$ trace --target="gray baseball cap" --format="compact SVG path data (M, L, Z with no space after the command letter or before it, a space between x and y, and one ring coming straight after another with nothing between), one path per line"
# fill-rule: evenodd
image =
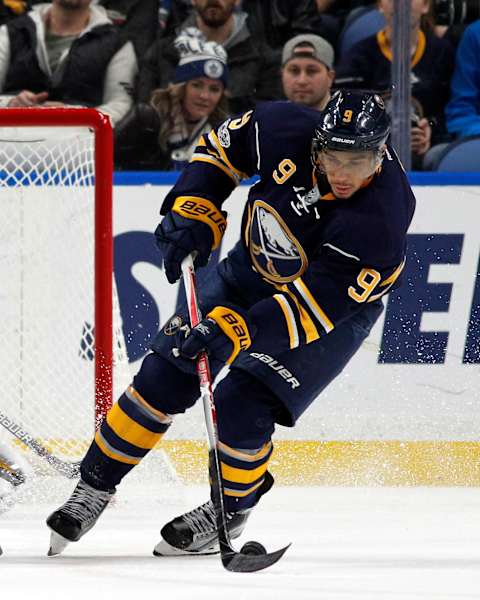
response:
M320 61L329 69L333 69L334 57L334 50L330 43L320 36L313 34L300 34L287 41L283 48L282 55L282 66L286 64L289 60L296 58L311 58Z

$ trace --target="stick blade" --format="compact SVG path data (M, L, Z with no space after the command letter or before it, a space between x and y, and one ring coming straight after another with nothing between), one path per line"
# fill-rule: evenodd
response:
M281 549L268 554L256 555L247 555L240 552L230 552L222 553L222 563L225 568L226 569L233 572L253 572L265 569L271 566L280 560L291 544L289 544Z

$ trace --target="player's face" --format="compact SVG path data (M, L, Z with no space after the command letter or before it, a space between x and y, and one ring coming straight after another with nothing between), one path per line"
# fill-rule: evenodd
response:
M231 16L235 7L239 0L192 0L192 4L196 9L200 17L207 26L214 28L220 27L226 23Z
M335 74L333 70L329 70L324 64L314 59L301 57L290 60L286 63L282 69L282 81L284 93L288 100L321 110L329 97L329 94Z
M347 199L360 189L364 183L375 171L379 164L377 157L373 152L369 151L361 152L355 152L326 150L319 153L318 158L320 170L325 173L334 194L337 198Z
M186 82L185 95L183 103L183 108L188 119L192 121L197 121L210 115L219 103L223 93L223 83L215 79L203 78L199 78Z
M411 26L416 27L420 26L421 17L429 12L430 6L430 0L411 0ZM394 4L394 0L380 0L379 5L380 10L383 12L388 26L393 26Z

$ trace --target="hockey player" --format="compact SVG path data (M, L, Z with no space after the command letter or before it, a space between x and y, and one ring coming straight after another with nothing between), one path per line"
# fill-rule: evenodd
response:
M219 247L227 221L221 205L241 180L257 174L260 180L250 189L239 241L199 290L204 320L190 331L187 311L180 311L163 326L132 384L109 412L81 464L81 480L68 501L46 519L52 531L51 555L60 552L68 541L76 541L94 525L124 476L153 448L168 429L174 416L191 407L200 395L194 360L200 351L207 350L214 377L226 363L231 369L215 390L225 507L232 539L239 536L253 507L274 483L268 469L275 423L291 427L320 393L339 374L364 341L383 309L382 297L398 285L405 262L406 233L414 211L415 200L403 168L388 143L389 122L382 99L371 93L343 90L334 95L322 113L289 102L267 103L227 121L202 138L191 161L162 204L163 219L155 232L169 283L177 282L181 274L181 262L189 253L195 253L197 268L206 265L212 249ZM214 508L211 500L164 525L155 555L208 553L218 549Z

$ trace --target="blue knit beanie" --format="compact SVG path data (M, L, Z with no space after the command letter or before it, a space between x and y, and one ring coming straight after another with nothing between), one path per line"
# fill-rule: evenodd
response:
M220 80L227 88L228 80L227 55L223 47L219 44L213 41L208 41L198 29L192 27L184 30L174 41L174 45L180 55L180 59L175 71L174 78L174 83L184 82L203 77Z

